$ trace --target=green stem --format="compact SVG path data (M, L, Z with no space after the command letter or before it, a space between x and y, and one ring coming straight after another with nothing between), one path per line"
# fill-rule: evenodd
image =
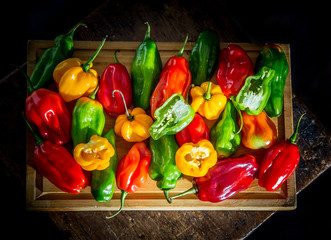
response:
M115 63L119 63L119 62L116 55L119 50L115 50L114 55L114 59Z
M95 100L96 94L97 93L99 89L99 84L94 91L89 97L90 98L94 100Z
M290 143L295 144L296 144L296 140L297 136L300 123L302 118L305 114L304 112L300 117L297 123L296 128L293 134L288 140Z
M122 99L125 109L128 121L129 120L133 120L133 116L128 112L127 106L125 100L125 98L123 94L120 90L115 89L114 91L113 89L112 95L113 99L115 97L114 93L117 92L121 95Z
M182 47L179 51L176 56L181 57L182 57L185 47L186 44L188 39L188 34L185 39L184 43Z
M169 195L170 189L167 189L163 190L163 191L166 199L169 204L172 202L170 198L169 199Z
M78 23L77 25L73 27L73 28L68 34L68 36L72 39L75 32L78 27L83 26L86 28L87 27L86 24L82 23Z
M86 63L81 66L84 71L84 72L88 72L91 64L97 56L102 48L108 36L106 36L102 41L98 48L94 54Z
M114 217L120 213L123 207L125 198L129 193L126 191L122 190L121 195L121 205L118 211L114 214L110 216L105 217L108 219L110 219Z
M150 26L148 22L145 22L145 23L147 26L147 30L145 35L144 40L145 41L149 39L150 39Z
M212 82L210 80L208 86L206 93L204 95L204 99L208 101L211 99L211 92L210 94Z
M28 93L29 95L36 90L33 86L33 83L32 85L31 80L29 76L18 66L14 64L9 64L14 67L18 70L19 70L20 74L21 72L22 74L26 79L28 84Z
M43 141L35 132L32 128L28 121L27 120L23 112L22 113L23 118L27 125L30 130L34 136L35 138L36 144L37 146L41 144Z
M198 193L198 187L195 185L193 185L192 188L189 189L183 192L178 194L171 197L170 198L168 202L171 203L172 201L172 199L176 198L190 194L194 194Z

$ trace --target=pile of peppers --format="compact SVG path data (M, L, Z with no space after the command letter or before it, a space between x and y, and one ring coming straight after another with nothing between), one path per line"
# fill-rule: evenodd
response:
M231 197L250 186L254 179L258 178L258 184L268 191L275 191L294 173L300 158L298 148L295 144L301 116L290 140L278 140L277 129L272 119L282 115L284 87L288 72L288 64L286 56L280 46L275 44L266 44L260 52L255 65L245 50L236 44L230 44L225 48L220 50L220 43L216 31L205 30L200 33L190 53L189 61L183 56L188 36L176 55L169 58L163 68L157 45L151 37L151 28L148 22L145 35L134 56L130 75L125 65L121 64L114 51L114 62L110 62L101 74L93 70L93 62L105 43L106 37L90 59L71 58L73 51L73 36L76 29L85 24L79 23L69 33L56 38L54 47L47 49L39 59L30 78L23 72L28 82L28 96L26 100L24 119L35 138L34 163L37 171L63 191L76 194L90 184L91 192L96 201L105 203L112 199L116 184L121 191L121 205L118 211L108 218L114 217L122 210L126 196L139 190L149 178L155 181L156 186L163 192L166 200L170 203L176 198L193 193L202 201L219 202ZM193 186L185 192L171 196L171 192L183 176L191 177ZM116 138L121 138L133 144L131 148L121 160L117 155ZM253 154L236 154L240 147L251 149L266 149L263 159L256 159ZM52 77L59 91L51 91L46 87ZM114 118L115 124L106 129L106 116ZM75 106L71 111L70 104Z

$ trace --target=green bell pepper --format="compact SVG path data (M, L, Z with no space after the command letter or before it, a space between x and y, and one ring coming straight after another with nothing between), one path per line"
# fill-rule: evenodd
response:
M266 44L261 51L257 59L256 66L256 70L258 71L264 66L270 67L275 70L275 74L271 81L271 94L266 106L265 110L269 117L278 117L282 114L283 106L283 99L285 83L288 74L289 68L288 64L287 59L284 52L280 46L275 44Z
M34 68L30 78L31 82L31 86L28 86L28 90L30 93L45 86L48 81L52 79L54 69L59 63L68 58L72 55L74 50L73 37L75 30L80 26L87 26L84 24L79 22L69 33L57 36L54 41L55 45L53 47L46 49L37 62Z
M72 121L71 134L74 148L78 144L83 143L87 143L90 139L91 136L95 135L101 136L105 125L105 117L102 104L95 99L95 95L98 89L98 87L93 94L89 97L82 97L78 99L75 105L73 112L73 117Z
M241 110L245 110L248 114L253 115L257 115L261 113L265 107L267 103L271 93L271 81L276 71L268 67L264 66L260 70L257 74L247 77L244 85L239 92L234 101L237 107Z
M154 140L158 140L160 138L165 135L174 135L182 130L193 120L195 113L193 109L184 99L182 95L178 94L174 94L169 98L168 98L164 104L155 111L154 116L157 119L152 125L149 129L149 133Z
M228 101L225 108L216 124L211 128L210 135L211 141L217 152L218 156L224 158L228 157L237 151L241 141L241 134L239 130L239 127L237 119L237 111L234 105L231 101Z
M118 163L118 158L116 150L115 137L114 129L112 127L103 137L107 138L108 140L112 145L115 151L115 152L114 156L110 159L110 164L106 169L102 170L96 170L92 171L91 182L91 192L96 201L101 202L107 202L112 198L114 191L114 187L116 183L116 177L115 179L116 173L116 171Z
M150 99L152 92L156 86L159 80L159 76L162 69L162 64L159 52L156 44L150 37L150 27L147 22L147 31L145 35L144 40L139 46L136 51L132 64L131 77L132 80L133 96L134 103L136 107L140 107L146 110L150 105Z
M152 157L149 168L149 175L151 179L157 181L157 187L161 190L163 190L166 199L170 203L169 195L169 191L175 188L178 179L182 177L182 174L177 167L176 163L175 158L176 153L179 147L177 143L174 135L167 135L162 137L158 140L150 139L150 148L152 155Z
M192 83L199 86L205 81L209 81L213 75L218 61L218 57L220 48L220 44L218 36L216 32L208 30L205 30L200 33L194 46L193 46L189 60L189 66L192 76Z

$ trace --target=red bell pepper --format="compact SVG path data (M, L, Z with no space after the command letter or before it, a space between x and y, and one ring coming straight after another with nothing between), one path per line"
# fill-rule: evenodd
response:
M116 172L116 176L117 186L121 191L121 205L119 210L113 215L106 218L111 218L117 215L122 210L124 202L125 197L130 193L134 192L145 183L148 177L148 170L151 159L151 153L149 149L144 142L139 142L132 146L132 147L128 153L121 159L118 165Z
M233 95L237 95L240 90L244 84L247 77L254 74L254 69L253 64L251 60L245 51L238 45L230 44L228 47L222 50L219 59L219 64L217 74L217 81L220 86L222 90L224 95L228 98Z
M155 120L154 114L155 110L161 106L162 106L164 102L174 94L177 93L182 95L186 100L187 92L191 84L191 74L188 61L182 56L188 37L188 35L185 40L184 44L176 56L169 58L161 72L158 84L157 85L153 92L150 101L151 111L151 115Z
M299 125L301 120L304 115L303 113L299 119L295 130L292 136L287 140L283 140L275 144L270 148L268 150L264 156L260 164L259 175L259 180L258 182L260 186L266 188L267 191L275 191L292 175L296 168L299 162L300 158L298 147L295 143L298 132Z
M203 119L199 114L195 114L195 115L191 123L181 131L175 135L178 145L181 146L185 143L190 143L188 142L197 143L201 140L205 139L210 140L209 133L209 129L207 125L205 123Z
M97 98L104 108L107 113L111 116L116 117L121 114L125 113L125 107L121 95L117 92L112 96L114 89L119 90L123 93L126 105L130 107L132 103L132 89L131 80L128 72L125 66L119 62L116 56L116 50L114 56L115 63L108 65L105 69L101 77L99 84L99 89L97 93Z
M72 156L67 149L60 145L54 143L48 140L44 141L35 133L29 123L25 119L28 126L35 137L36 141L34 151L34 163L38 172L47 179L51 182L57 187L63 191L70 193L80 193L81 189L85 188L87 186L88 182L80 166L76 162Z
M197 194L198 198L203 201L215 202L219 202L229 198L239 192L248 188L256 177L258 170L258 166L254 157L248 154L244 154L239 157L235 158L230 158L219 160L216 165L209 169L208 173L202 177L198 177L194 178L194 183L192 188L184 192L171 197L170 200L188 194L192 193Z

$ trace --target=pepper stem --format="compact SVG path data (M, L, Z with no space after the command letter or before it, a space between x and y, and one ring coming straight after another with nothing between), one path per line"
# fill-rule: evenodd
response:
M121 202L121 205L118 211L114 214L110 216L108 216L105 218L110 219L114 217L120 213L123 207L125 198L129 193L126 191L122 190L121 195L121 200L120 198Z
M23 118L27 125L30 130L34 136L35 137L36 145L40 145L43 141L35 132L32 128L28 121L27 120L24 113L22 111L22 114Z
M150 39L150 26L148 22L145 22L145 23L147 26L147 30L145 35L144 40L145 41L149 39Z
M108 36L107 34L106 36L102 41L98 48L94 54L86 63L81 66L84 71L84 72L88 72L91 64L97 56L101 50Z
M117 58L116 53L120 50L115 50L114 55L114 59L115 63L119 63L118 59Z
M210 80L209 82L206 93L204 95L204 99L208 101L211 99L211 92L210 94L212 82Z
M183 192L178 194L171 197L170 198L168 202L171 203L172 201L172 199L176 198L190 194L194 194L198 193L198 187L194 184L191 188Z
M170 189L167 189L163 190L163 191L166 199L169 204L172 202L170 198L169 199L169 195Z
M99 89L99 84L94 91L89 97L90 98L94 100L95 100L96 94L97 93Z
M29 95L36 90L33 86L32 82L31 84L31 80L30 77L21 69L22 68L14 64L9 64L14 67L18 70L19 70L20 74L21 72L22 74L26 79L28 84L28 91Z
M186 44L188 39L188 34L185 39L184 43L182 47L179 51L176 56L181 57L182 57L185 47Z
M72 39L75 32L78 27L83 26L86 28L87 28L86 24L82 23L78 23L76 26L75 25L71 31L70 29L70 31L67 35Z
M121 95L122 99L125 109L127 117L128 120L132 120L133 118L133 117L129 112L127 108L127 107L123 93L119 90L115 89L114 91L113 89L112 95L113 99L115 97L114 93L117 92Z
M300 117L297 123L296 128L293 134L288 140L290 143L295 144L296 144L296 140L297 136L300 123L302 118L305 114L304 112Z

